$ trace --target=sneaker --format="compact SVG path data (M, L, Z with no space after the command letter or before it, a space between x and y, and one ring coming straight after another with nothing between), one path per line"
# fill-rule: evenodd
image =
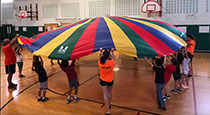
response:
M8 89L16 89L16 86L12 85L13 86L8 86Z
M161 106L161 104L159 100L157 104L159 105L157 106Z
M71 101L71 99L66 99L66 104L70 103Z
M163 96L163 101L166 101L166 96Z
M75 100L75 97L73 101L75 103L79 101L81 99L77 98Z
M175 89L171 90L172 93L177 94L179 92Z
M12 86L17 87L17 84L12 83Z
M177 92L180 93L182 92L182 89L177 89Z
M192 78L192 75L189 74L187 77L190 78Z
M158 108L164 111L166 111L166 107L164 107L158 106Z
M20 78L26 77L23 75L19 75Z
M47 97L42 97L42 102L48 101L50 99Z
M171 99L170 95L165 95L165 98L166 96L169 101Z
M38 97L37 100L38 101L42 101L42 97Z
M181 87L185 89L187 87L185 85L181 84Z
M185 89L190 89L190 87L189 86L185 86Z

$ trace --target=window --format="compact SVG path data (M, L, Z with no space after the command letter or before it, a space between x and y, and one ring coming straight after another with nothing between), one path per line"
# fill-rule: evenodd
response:
M58 5L56 4L46 4L48 5L43 5L42 8L42 12L43 18L54 18L58 17Z
M168 14L174 14L178 13L176 14L185 13L198 13L198 0L167 0L166 3L166 10ZM207 0L208 3L209 0Z
M115 14L118 16L132 16L139 15L140 13L141 6L140 5L140 1L142 0L115 0Z
M79 3L62 3L61 6L61 13L62 17L80 17L80 14Z
M14 1L12 0L1 0L3 4L4 3L12 3Z
M110 14L110 0L99 0L97 1L89 1L89 15L90 17L101 16L107 16L105 15Z

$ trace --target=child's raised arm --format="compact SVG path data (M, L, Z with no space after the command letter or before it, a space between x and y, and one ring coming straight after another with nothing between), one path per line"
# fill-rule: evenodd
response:
M111 55L112 59L114 59L115 61L114 52L114 48L112 48L111 51Z
M153 68L154 65L149 61L147 57L144 57L144 58Z
M61 65L60 61L58 59L57 61L58 65Z
M166 59L166 55L164 55L164 60L163 65L165 68L167 64Z
M99 51L101 52L99 52L100 58L102 57L103 47L102 49L101 47Z
M17 39L19 36L19 34L15 34L17 35L10 41L10 47L12 47L15 43Z
M42 67L44 65L43 62L43 60L41 56L39 56L41 63Z

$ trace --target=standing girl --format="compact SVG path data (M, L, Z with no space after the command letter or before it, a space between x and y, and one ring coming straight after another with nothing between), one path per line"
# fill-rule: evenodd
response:
M110 51L108 50L106 50L102 51L102 47L100 50L100 61L99 59L98 64L100 71L100 84L102 88L103 91L105 104L107 108L107 113L106 111L105 115L111 115L110 111L111 107L110 105L112 97L112 88L114 81L113 73L113 69L115 64L114 59L114 49L111 49L111 54L112 53L110 56ZM103 56L102 53L103 52Z
M16 55L17 63L19 70L19 77L26 77L23 75L22 74L23 60L23 58L21 54L21 53L23 49L24 48L16 47L15 50Z
M190 58L188 56L186 51L185 50L184 56L183 63L182 61L182 66L183 78L183 82L182 87L185 89L189 89L189 82L188 75L190 70L189 67ZM186 82L186 85L183 84L185 84L184 81Z

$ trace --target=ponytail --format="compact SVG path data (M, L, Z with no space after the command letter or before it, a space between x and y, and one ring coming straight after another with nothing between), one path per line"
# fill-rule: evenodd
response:
M100 63L103 64L104 64L109 57L110 56L110 52L107 50L106 49L103 53L103 55L100 59Z
M103 64L105 63L106 59L103 55L100 59L100 63Z

